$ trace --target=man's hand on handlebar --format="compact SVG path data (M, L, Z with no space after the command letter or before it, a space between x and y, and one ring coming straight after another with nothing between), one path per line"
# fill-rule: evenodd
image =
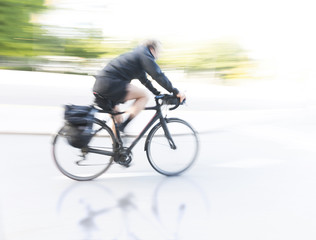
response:
M180 103L181 103L186 99L186 95L182 92L179 92L176 96L180 99Z

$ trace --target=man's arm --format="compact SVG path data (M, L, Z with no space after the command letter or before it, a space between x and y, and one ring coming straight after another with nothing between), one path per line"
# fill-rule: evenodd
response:
M157 63L155 62L154 58L149 52L145 51L145 53L140 55L140 61L143 68L153 79L157 81L159 85L160 85L168 91L174 93L176 96L179 92L178 89L174 88L171 82L170 81L161 70Z
M146 74L144 71L141 75L140 77L139 75L139 79L144 86L148 89L155 95L159 95L161 93L152 85L151 80L150 82L146 76Z

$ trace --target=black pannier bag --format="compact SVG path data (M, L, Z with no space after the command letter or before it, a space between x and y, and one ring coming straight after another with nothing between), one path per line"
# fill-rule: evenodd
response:
M87 146L91 139L94 134L93 127L93 120L96 110L91 106L66 105L65 105L64 119L65 119L64 133L69 144L74 147L79 148L83 148Z

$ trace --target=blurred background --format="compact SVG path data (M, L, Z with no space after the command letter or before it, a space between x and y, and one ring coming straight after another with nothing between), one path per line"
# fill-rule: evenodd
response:
M282 79L300 81L308 81L316 75L313 65L315 54L315 36L312 25L315 19L309 0L298 1L256 1L242 0L237 2L231 0L215 1L183 1L107 0L31 0L27 1L1 0L0 7L1 18L0 25L0 69L7 69L82 74L92 74L105 65L108 60L134 47L146 38L157 38L163 42L164 52L159 62L164 69L178 70L185 74L197 74L199 79L211 82L230 84L243 80L256 81L260 79Z

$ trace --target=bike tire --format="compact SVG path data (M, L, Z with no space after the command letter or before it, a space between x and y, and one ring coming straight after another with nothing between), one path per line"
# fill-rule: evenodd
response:
M176 149L172 149L169 144L168 140L166 136L161 123L158 123L150 132L147 137L146 142L145 148L148 160L151 166L158 172L164 175L169 176L173 176L178 175L189 169L193 164L196 160L198 155L199 149L199 141L197 132L194 130L190 124L183 120L178 118L166 118L166 124L172 138L177 148Z
M53 157L55 164L61 173L70 178L74 180L81 181L86 181L95 179L108 170L111 165L113 161L113 157L89 152L85 151L85 147L81 149L73 147L68 143L66 134L63 126L54 137L52 147ZM93 125L93 129L95 132L88 145L88 147L91 147L102 150L106 149L108 151L113 152L115 144L115 138L113 133L111 129L104 123L96 119L95 120Z

